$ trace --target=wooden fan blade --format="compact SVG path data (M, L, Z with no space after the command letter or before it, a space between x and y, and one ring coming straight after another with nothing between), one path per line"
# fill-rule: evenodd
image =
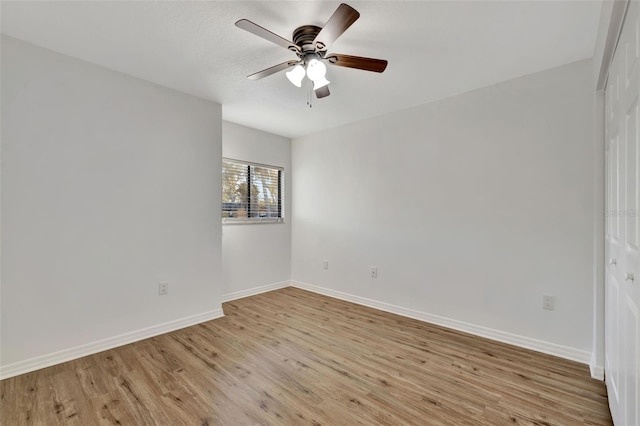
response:
M262 38L275 44L296 52L300 52L300 48L290 41L285 39L274 33L246 19L241 19L235 23L236 26Z
M250 75L247 78L251 80L257 80L271 75L296 65L299 61L288 61L283 63L282 63Z
M378 59L363 57L339 54L329 54L324 58L334 65L364 70L381 73L386 69L388 62L387 60Z
M329 86L327 85L315 90L315 94L318 99L320 99L326 97L330 95Z
M358 12L350 6L343 3L336 10L315 38L313 42L317 50L325 50L339 38L360 16L359 12Z

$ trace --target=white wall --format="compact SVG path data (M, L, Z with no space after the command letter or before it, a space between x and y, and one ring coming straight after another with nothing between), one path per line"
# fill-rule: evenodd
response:
M79 355L119 341L117 336L139 337L180 324L219 315L222 290L220 275L221 242L220 207L221 106L3 36L2 41L2 193L1 360L4 375L65 359L73 353ZM158 281L167 280L171 289L166 296L158 296Z
M246 296L262 290L288 285L291 271L291 143L290 139L225 121L223 125L223 143L222 147L223 157L276 166L284 167L284 208L285 222L280 224L223 224L222 255L223 300L229 300Z
M592 275L594 212L593 90L591 62L582 61L422 106L297 139L292 141L293 185L292 279L302 284L410 309L473 331L485 326L491 336L587 362L592 352ZM556 295L556 311L542 310L542 294ZM368 278L371 265L378 266L378 279ZM322 270L322 259L329 259L329 270Z

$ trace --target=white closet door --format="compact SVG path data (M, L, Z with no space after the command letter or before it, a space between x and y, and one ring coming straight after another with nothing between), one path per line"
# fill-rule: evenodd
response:
M640 314L640 215L639 194L640 182L640 57L639 53L640 21L640 2L630 2L617 49L610 69L606 92L606 113L607 207L607 251L609 259L606 277L606 328L605 360L606 378L610 405L614 421L618 425L640 425Z

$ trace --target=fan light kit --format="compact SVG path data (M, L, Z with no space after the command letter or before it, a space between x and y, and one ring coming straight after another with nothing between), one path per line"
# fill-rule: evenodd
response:
M301 88L305 75L313 84L313 89L317 98L323 98L330 95L329 88L330 81L326 77L327 70L326 63L339 66L381 73L386 69L387 61L378 59L339 54L327 54L327 49L339 37L359 18L360 14L349 5L342 3L322 28L312 25L299 26L293 33L293 42L286 39L246 19L242 19L236 22L236 26L275 44L279 45L293 52L298 56L298 60L288 61L247 76L251 80L257 80L287 69L286 76L293 85Z
M326 79L326 65L318 59L313 58L308 62L306 70L301 64L297 64L291 71L286 72L286 75L290 82L297 87L301 87L305 74L314 84L313 89L314 91L330 84L330 81Z

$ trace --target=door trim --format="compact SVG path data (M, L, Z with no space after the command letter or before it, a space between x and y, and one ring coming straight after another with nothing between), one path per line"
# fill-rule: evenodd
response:
M604 49L597 82L596 90L604 90L608 76L609 69L617 47L623 24L629 4L629 0L615 0L611 3L612 7ZM607 2L603 2L603 12Z

